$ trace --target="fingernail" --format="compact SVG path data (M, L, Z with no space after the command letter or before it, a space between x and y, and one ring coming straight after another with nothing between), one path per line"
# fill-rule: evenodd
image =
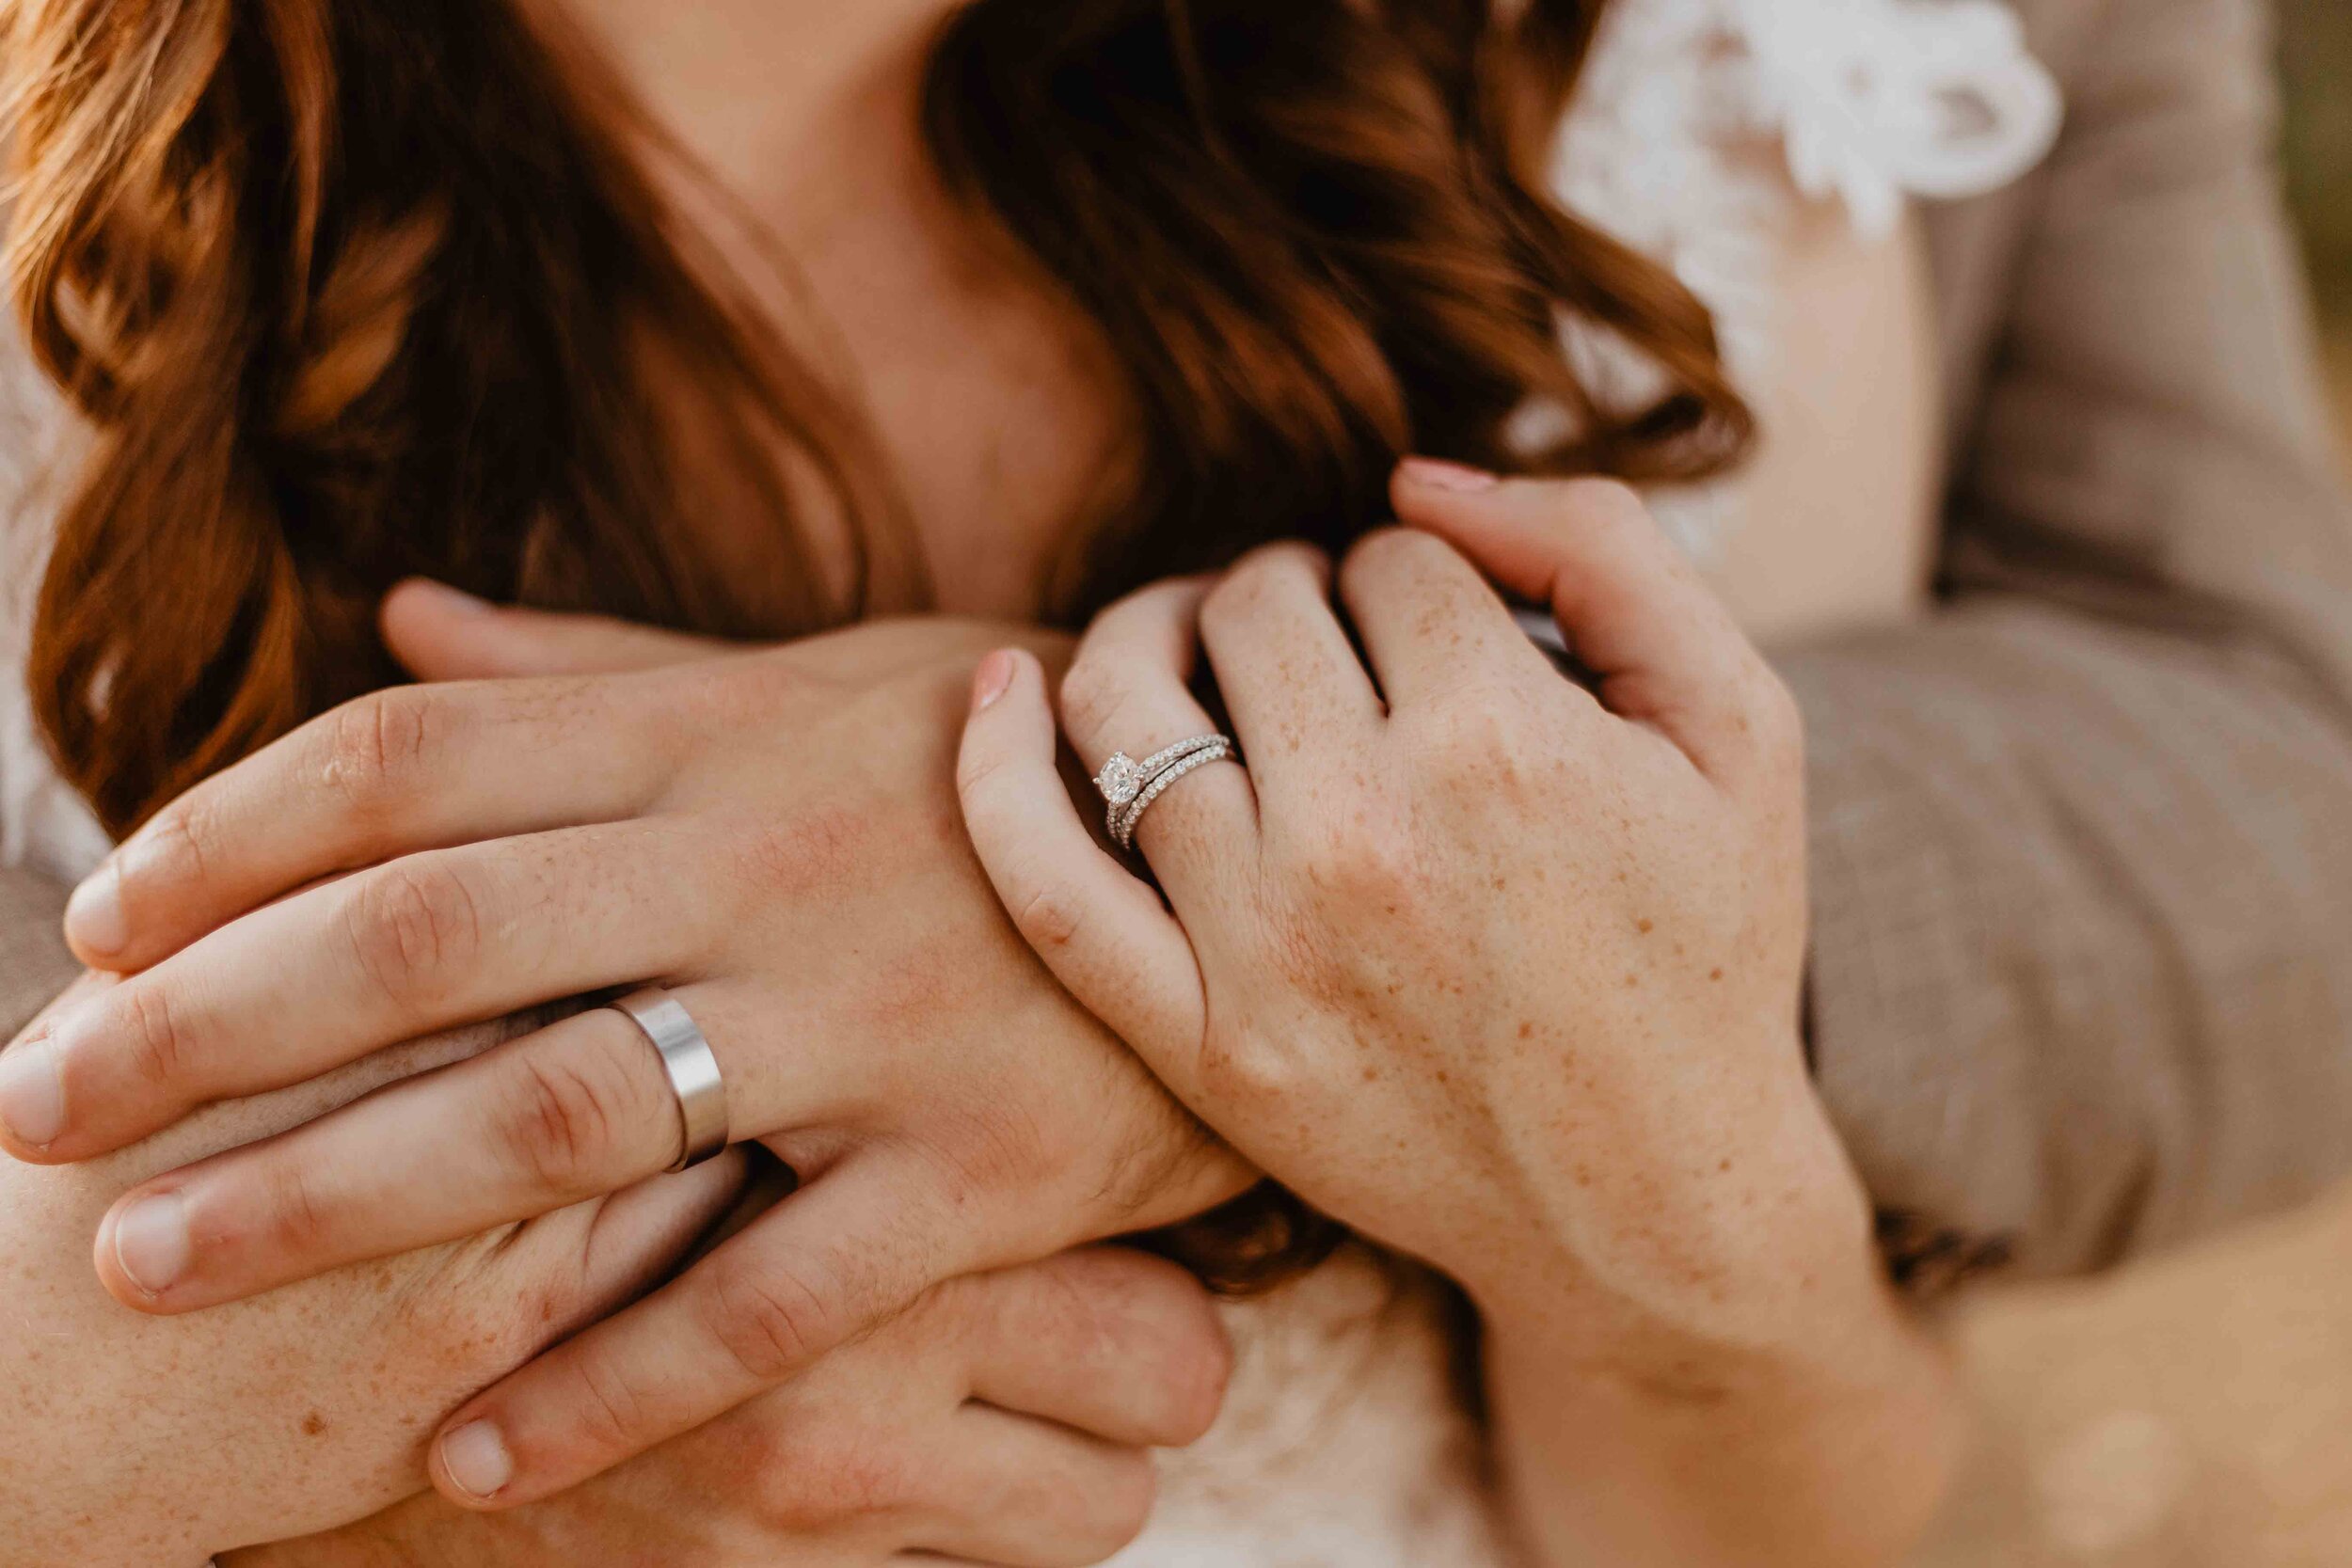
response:
M440 1442L443 1467L454 1485L469 1497L485 1501L493 1497L513 1481L514 1464L498 1428L486 1421L474 1421L452 1431Z
M1400 473L1406 483L1436 490L1466 494L1490 491L1502 483L1499 476L1491 472L1451 462L1412 456L1400 464Z
M53 1035L24 1040L0 1053L0 1121L17 1143L34 1148L45 1148L64 1132L66 1121L65 1099L57 1048Z
M998 651L988 656L979 666L975 681L972 711L976 714L985 711L1001 699L1011 684L1017 671L1017 665L1012 653Z
M133 1204L115 1221L114 1244L117 1262L125 1276L149 1296L160 1295L185 1275L193 1252L185 1199L177 1193L146 1197Z
M495 608L489 601L437 580L428 578L415 578L403 585L413 594L420 594L436 600L441 609L453 613L477 614L487 612Z
M129 943L129 929L121 894L121 872L119 859L112 859L79 885L70 899L64 922L69 941L84 952L103 957L119 954Z

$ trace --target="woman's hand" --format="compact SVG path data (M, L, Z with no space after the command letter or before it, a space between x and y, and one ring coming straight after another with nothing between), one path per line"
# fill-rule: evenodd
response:
M982 676L1012 686L970 724L961 766L967 821L1002 896L1048 963L1235 1145L1326 1212L1450 1272L1483 1298L1609 1301L1692 1321L1724 1312L1690 1283L1822 1218L1819 1175L1840 1168L1805 1076L1796 1026L1805 922L1800 737L1789 698L1627 493L1602 486L1515 486L1460 498L1406 479L1395 499L1407 521L1447 525L1515 590L1550 598L1600 694L1565 680L1459 549L1429 531L1389 531L1359 545L1336 578L1361 656L1333 606L1328 564L1304 546L1262 550L1220 580L1165 583L1105 611L1083 642L1061 689L1069 738L1090 768L1217 728L1189 688L1201 647L1248 767L1211 766L1181 781L1142 817L1138 840L1174 911L1104 852L1057 790L1043 671L1009 654ZM1858 1216L1858 1196L1843 1181L1830 1195Z
M387 611L391 640L433 673L453 673L449 647L473 649L470 667L541 671L540 678L409 688L356 703L192 792L139 832L80 894L68 933L91 961L137 973L0 1069L0 1112L23 1158L78 1161L146 1134L203 1103L296 1082L422 1032L616 986L664 984L691 1010L723 1063L735 1136L764 1140L803 1180L796 1195L648 1301L566 1343L460 1411L434 1450L436 1483L470 1506L510 1506L556 1492L772 1387L943 1281L1196 1213L1251 1180L1042 969L1002 914L963 838L952 787L953 752L970 665L999 632L936 623L878 625L772 652L724 652L609 626L452 606L421 589ZM600 1010L571 1018L471 1062L388 1090L306 1128L143 1183L112 1210L96 1241L100 1275L120 1301L169 1314L239 1299L345 1264L479 1232L630 1185L678 1155L678 1112L657 1057L628 1019ZM602 656L630 667L619 674L556 673Z
M1089 768L1217 729L1190 689L1201 649L1248 766L1211 765L1180 780L1141 819L1138 840L1168 902L1104 852L1054 784L1054 726L1042 668L1011 652L983 665L961 768L968 825L1004 901L1054 971L1242 1153L1326 1212L1453 1275L1476 1299L1515 1384L1497 1393L1506 1423L1524 1401L1591 1414L1602 1389L1731 1391L1786 1415L1789 1390L1919 1388L1921 1360L1874 1267L1867 1206L1808 1083L1797 1025L1806 923L1801 729L1789 697L1629 492L1606 483L1510 483L1434 465L1407 465L1394 488L1402 530L1365 540L1336 575L1342 625L1326 561L1299 546L1262 550L1220 580L1162 584L1107 610L1088 635L1061 689L1068 736ZM1628 1514L1625 1409L1575 1445L1587 1480L1553 1544L1635 1562L1652 1555L1607 1522ZM1549 602L1597 690L1567 681L1524 635L1478 568L1523 598ZM1692 1497L1648 1495L1658 1519L1704 1519ZM1691 1474L1685 1432L1651 1478ZM1743 1505L1790 1479L1743 1492L1730 1468L1716 1472ZM1697 1534L1660 1557L1708 1561Z
M559 1568L592 1562L691 1563L702 1568L857 1568L945 1559L1012 1568L1075 1568L1108 1559L1144 1528L1154 1490L1148 1447L1182 1447L1200 1437L1216 1416L1231 1357L1205 1292L1180 1269L1136 1254L1105 1248L946 1284L869 1338L835 1352L796 1380L560 1497L485 1518L427 1495L343 1531L223 1558L223 1568Z

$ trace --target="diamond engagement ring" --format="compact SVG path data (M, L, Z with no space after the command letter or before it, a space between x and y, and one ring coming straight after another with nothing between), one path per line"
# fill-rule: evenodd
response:
M1161 750L1139 762L1121 752L1115 752L1093 781L1106 802L1106 829L1122 850L1132 848L1136 825L1152 803L1180 779L1202 767L1224 761L1239 762L1238 751L1230 736L1213 734L1197 736Z

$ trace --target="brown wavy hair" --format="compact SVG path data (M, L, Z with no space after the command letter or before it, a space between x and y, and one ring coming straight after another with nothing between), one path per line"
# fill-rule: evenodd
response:
M93 441L61 509L38 610L30 678L40 718L65 774L119 832L191 784L341 700L395 679L373 632L373 605L403 576L432 575L488 596L752 636L812 630L918 596L895 488L849 389L746 292L661 192L666 146L596 60L522 0L14 0L4 44L15 128L10 287L31 350L81 414ZM952 187L1040 261L1116 345L1140 415L1120 528L1072 542L1046 597L1069 616L1152 574L1207 566L1276 535L1341 543L1379 517L1392 461L1411 450L1516 470L1689 479L1724 466L1749 435L1704 308L1665 272L1559 210L1545 193L1553 132L1597 24L1597 0L980 0L952 14L936 42L925 110L930 145ZM1661 368L1665 393L1635 409L1597 404L1557 347L1564 311L1615 334ZM717 564L670 520L704 515L714 471L773 537L761 572ZM822 571L794 497L849 523L851 574ZM1515 413L1549 404L1558 437L1533 449L1513 441Z
M88 430L40 593L29 680L61 770L119 833L182 791L342 700L398 679L373 632L374 605L399 578L425 574L491 597L738 635L788 636L921 600L898 493L850 386L754 297L665 192L684 163L580 41L521 0L10 0L4 48L15 136L9 285L30 349ZM1380 518L1394 461L1416 451L1508 470L1692 480L1730 463L1751 436L1704 308L1666 272L1562 211L1546 193L1555 129L1592 40L1602 0L975 0L943 25L929 71L925 126L948 186L1031 256L1093 319L1123 366L1138 418L1116 528L1072 539L1041 596L1070 618L1152 575L1206 567L1280 535L1339 546ZM1316 1255L1337 1232L1272 1190L1166 1243L1214 1284L1247 1288ZM1634 408L1596 400L1560 350L1564 314L1614 336L1657 366L1664 391ZM771 536L757 570L679 530L720 492ZM846 524L851 571L830 570L808 513ZM1534 408L1550 438L1520 439Z

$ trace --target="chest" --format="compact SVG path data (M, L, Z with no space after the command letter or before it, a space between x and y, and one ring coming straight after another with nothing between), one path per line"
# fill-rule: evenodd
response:
M935 607L955 613L1018 616L1037 610L1049 570L1096 523L1137 433L1113 345L993 223L941 188L919 131L927 31L909 23L878 34L786 93L713 92L707 102L758 104L740 121L690 120L695 151L771 232L786 273L778 306L810 325L810 347L874 434L899 494ZM1764 439L1703 560L1745 626L1764 641L1908 617L1924 602L1938 487L1937 371L1930 286L1916 226L1866 238L1836 204L1806 202L1782 182L1769 245L1721 245L1750 274L1735 292L1728 335L1768 340L1771 353L1732 366L1759 413ZM1587 165L1622 162L1621 135L1569 144ZM1696 212L1669 215L1661 230L1696 229L1703 253L1719 225ZM1674 204L1645 180L1639 205Z

